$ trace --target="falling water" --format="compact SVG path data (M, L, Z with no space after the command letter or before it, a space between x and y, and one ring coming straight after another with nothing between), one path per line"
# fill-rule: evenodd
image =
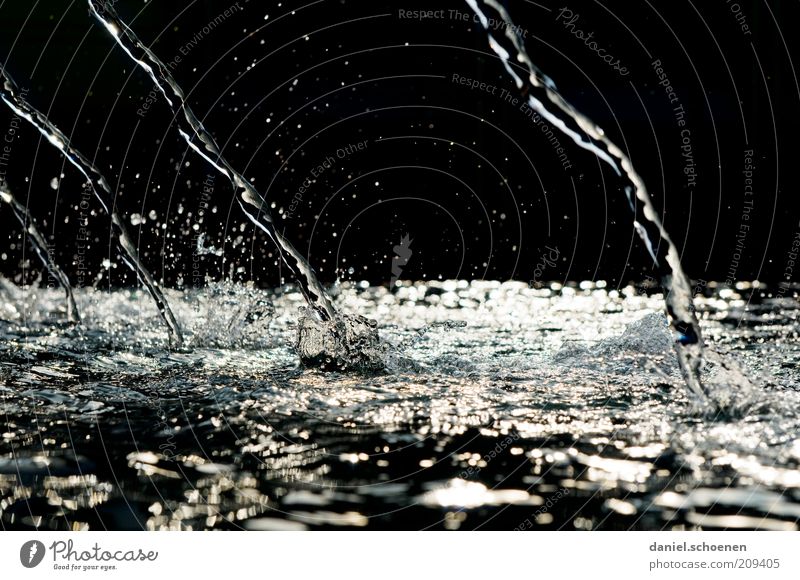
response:
M104 210L110 215L118 243L124 254L124 260L136 273L139 279L144 285L155 302L161 316L168 328L171 342L180 347L183 343L181 331L166 299L149 272L139 259L137 251L125 227L122 219L115 209L114 202L114 193L105 178L96 166L85 156L73 147L69 139L44 115L30 104L22 97L16 84L4 68L0 65L0 97L16 114L30 122L54 146L83 174L95 196L103 206Z
M590 151L609 165L620 178L634 216L634 225L658 269L666 297L666 308L673 329L677 335L676 348L683 376L692 393L702 402L708 402L711 394L699 376L704 363L703 341L695 314L690 284L682 268L677 250L660 220L641 177L634 169L630 160L605 134L599 126L572 107L559 93L554 82L535 66L528 55L508 12L495 0L466 0L489 34L489 43L531 108L536 111L572 139L577 145ZM498 38L491 32L490 21L479 4L495 12L504 24L504 38ZM528 72L527 82L515 71L512 55Z
M28 239L43 264L64 290L66 295L67 317L70 322L79 323L80 318L69 279L50 254L47 244L38 227L26 207L19 203L10 191L6 189L0 189L0 200L9 205L15 216L29 235Z
M293 274L310 306L323 321L333 321L337 314L308 262L275 227L264 198L249 181L226 160L215 140L195 115L187 103L183 91L162 61L140 41L134 32L120 18L112 6L100 0L89 0L90 9L94 15L105 27L128 55L143 69L147 72L173 111L178 121L180 134L187 143L192 148L217 170L231 181L240 206L250 220L261 229L276 243L283 261Z

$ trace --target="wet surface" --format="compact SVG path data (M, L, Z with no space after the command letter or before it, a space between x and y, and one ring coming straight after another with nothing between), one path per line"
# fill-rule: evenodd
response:
M187 337L187 349L170 352L155 308L141 291L76 292L84 326L64 324L63 293L5 286L0 315L0 520L3 529L351 529L796 529L800 518L800 466L797 301L769 298L765 289L711 290L696 303L711 350L742 367L713 375L720 395L739 402L736 417L722 417L692 403L680 378L660 298L630 287L620 292L586 283L574 288L532 289L521 283L443 282L402 286L393 290L355 286L334 291L338 309L374 319L384 344L385 370L367 374L303 368L295 349L302 297L222 284L200 291L167 293ZM758 385L751 394L739 372Z

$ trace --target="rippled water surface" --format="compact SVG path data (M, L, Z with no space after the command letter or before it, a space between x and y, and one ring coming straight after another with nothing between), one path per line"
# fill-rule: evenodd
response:
M170 352L156 310L141 292L82 290L76 296L85 322L81 328L64 324L62 293L4 285L0 325L0 519L3 529L321 529L329 528L452 529L796 529L800 518L800 444L797 301L772 298L758 286L708 292L697 301L706 336L714 351L738 363L759 386L753 394L741 393L735 379L719 373L716 379L729 398L748 402L733 418L700 412L687 397L678 371L660 297L630 287L617 293L597 285L535 290L519 283L441 282L386 288L346 287L334 292L339 309L373 318L387 347L385 371L366 375L302 368L294 348L302 297L225 284L168 295L189 339L187 349Z

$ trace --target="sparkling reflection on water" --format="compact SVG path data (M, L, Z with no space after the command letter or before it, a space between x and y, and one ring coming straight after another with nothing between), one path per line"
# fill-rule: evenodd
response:
M763 384L755 405L735 419L721 420L694 412L681 385L659 299L631 287L619 293L597 285L535 290L519 283L445 282L403 286L393 291L354 285L337 289L338 307L374 318L390 347L386 373L367 376L300 369L292 345L301 297L224 284L169 296L190 340L185 352L168 352L156 312L141 292L78 292L85 327L64 326L59 292L6 288L0 311L0 519L3 529L324 529L334 528L477 529L796 529L800 518L800 406L796 301L765 298L763 288L715 291L697 301L710 344L734 358Z

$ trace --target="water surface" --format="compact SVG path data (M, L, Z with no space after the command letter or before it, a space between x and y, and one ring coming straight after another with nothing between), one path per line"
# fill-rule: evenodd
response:
M293 345L303 296L218 283L208 289L166 292L186 335L187 349L170 351L156 308L143 292L77 290L84 326L64 324L63 292L5 285L0 322L0 518L3 529L737 529L796 529L800 516L800 440L797 301L769 298L765 289L744 284L737 290L711 289L696 301L709 346L737 361L760 386L754 403L735 418L707 416L693 408L681 379L660 297L632 287L617 292L599 284L533 289L522 283L430 282L388 289L354 285L334 291L336 309L375 318L388 349L385 372L366 375L301 368Z

